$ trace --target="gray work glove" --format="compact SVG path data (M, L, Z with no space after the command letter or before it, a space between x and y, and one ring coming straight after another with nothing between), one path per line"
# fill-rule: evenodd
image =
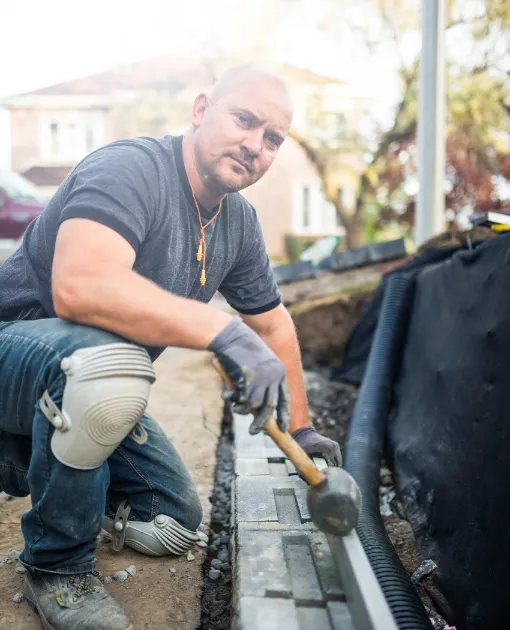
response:
M313 427L304 427L293 432L292 436L301 447L311 458L316 457L320 457L324 459L329 466L342 466L342 456L338 443L317 433Z
M263 430L268 420L275 413L278 426L283 431L287 431L289 420L289 404L284 365L273 352L255 332L244 323L237 315L213 340L208 349L215 354L232 383L234 389L228 389L222 397L234 403L234 411L241 414L255 414L249 431L253 436Z

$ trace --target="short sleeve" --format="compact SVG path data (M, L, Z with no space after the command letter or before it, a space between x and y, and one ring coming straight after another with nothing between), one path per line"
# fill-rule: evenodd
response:
M280 304L281 298L277 287L272 268L267 252L260 224L256 220L245 241L249 244L242 253L237 264L232 268L220 286L219 291L233 308L240 313L250 315L260 314L271 310Z
M157 202L156 196L159 191L157 166L151 157L141 148L126 141L109 145L87 156L71 173L65 183L63 207L59 223L72 218L85 218L93 220L113 229L126 239L136 252L147 234L156 212Z

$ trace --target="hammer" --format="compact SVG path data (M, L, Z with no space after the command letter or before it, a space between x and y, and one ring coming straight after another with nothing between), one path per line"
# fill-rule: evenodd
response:
M309 512L314 523L318 528L326 533L341 536L347 535L356 525L361 506L361 492L355 480L344 469L337 467L330 467L323 471L319 470L315 464L288 432L282 432L279 428L273 415L265 426L265 431L293 464L308 484L307 501ZM212 363L228 387L233 388L231 380L215 356Z

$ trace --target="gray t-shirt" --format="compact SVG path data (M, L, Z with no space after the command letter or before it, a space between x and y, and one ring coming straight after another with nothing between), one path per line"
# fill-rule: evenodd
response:
M168 136L161 139L139 138L114 142L92 153L79 163L67 177L39 217L30 224L25 233L22 245L0 267L0 321L55 317L51 289L51 271L58 225L70 218L88 218L114 229L132 245L137 254L133 269L174 294L208 303L218 289L234 309L245 314L259 314L274 308L281 302L255 210L240 193L229 194L224 200L220 214L206 230L207 254L205 287L200 284L201 264L195 259L200 237L200 226L182 156L182 137ZM214 214L217 208L208 211L201 206L202 222L206 223ZM164 348L151 347L149 351L154 360Z

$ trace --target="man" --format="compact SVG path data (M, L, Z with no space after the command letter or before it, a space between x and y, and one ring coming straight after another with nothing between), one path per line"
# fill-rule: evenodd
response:
M275 409L281 428L286 428L286 382L291 395L291 432L309 454L320 454L339 465L339 445L316 434L308 416L299 351L292 320L280 302L254 209L238 191L256 182L271 165L290 128L292 109L286 87L277 76L247 66L226 72L208 95L199 94L192 108L192 128L184 137L146 138L115 142L89 155L70 173L39 218L29 226L21 247L0 268L0 488L15 496L31 495L32 509L21 518L25 547L19 561L26 567L25 594L38 610L45 628L55 630L126 630L132 626L116 601L106 591L95 570L94 548L101 525L113 533L118 547L125 544L150 555L183 554L196 540L202 512L191 478L179 456L156 422L144 413L154 373L152 363L167 345L213 351L235 385L230 398L241 413L254 413L251 433L260 432ZM206 305L218 289L239 314L235 316Z

